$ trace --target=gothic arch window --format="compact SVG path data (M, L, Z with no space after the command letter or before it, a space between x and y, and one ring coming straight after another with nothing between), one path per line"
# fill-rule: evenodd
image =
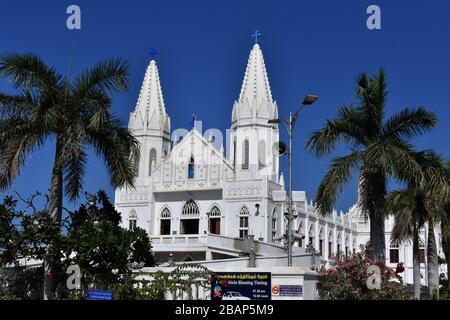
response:
M245 139L243 143L243 148L242 152L243 157L242 162L242 169L248 169L249 167L249 143L248 139Z
M139 175L139 164L140 160L139 156L134 156L133 158L132 156L135 173L135 176L138 177Z
M129 230L134 230L137 226L137 214L135 210L133 209L132 209L129 214Z
M209 212L208 217L209 215L208 223L209 229L209 233L213 234L220 235L221 214L220 210L215 204Z
M194 179L195 173L195 163L194 158L195 157L191 156L188 166L188 179Z
M342 234L340 231L337 236L337 246L336 255L339 256L341 255L341 251L342 239Z
M399 252L400 242L397 240L393 240L390 242L389 255L389 262L392 263L399 263Z
M199 234L199 216L200 214L198 206L194 200L190 199L183 206L181 214L180 225L180 234Z
M170 235L171 231L171 215L170 210L166 207L161 211L160 218L160 234L163 235Z
M209 216L212 217L220 217L221 215L220 209L216 206L212 206L214 207L210 210L210 212Z
M190 199L183 205L182 212L182 216L198 216L199 214L199 210L198 206L195 202L194 200Z
M264 140L261 140L258 145L258 157L259 167L260 169L266 167L267 163L266 162L266 144Z
M272 239L276 237L277 231L277 223L276 208L274 208L272 214Z
M154 166L156 166L156 152L155 148L153 148L150 150L149 157L149 174L150 176L153 170Z
M233 147L233 162L235 169L236 167L236 159L237 143L236 138L234 138Z
M324 234L323 227L320 227L319 236L319 248L320 256L323 256L324 237Z
M247 207L245 206L244 206L240 209L239 218L239 237L242 238L242 239L247 237L248 236L249 226L249 211Z
M422 264L426 262L425 255L425 245L424 241L420 238L419 241L419 262Z
M333 255L333 234L331 230L328 234L328 258L331 258Z
M303 247L304 243L303 243L304 234L305 236L304 225L303 220L300 220L300 221L297 231L300 236L303 237L303 238L298 239L298 245L299 247Z
M349 254L349 239L348 234L345 238L345 256L348 256Z
M168 208L164 208L161 213L161 219L168 219L166 218L170 219L171 218L171 214L169 209Z
M308 237L309 235L308 243L309 245L314 247L315 245L314 229L314 225L311 223L309 228Z

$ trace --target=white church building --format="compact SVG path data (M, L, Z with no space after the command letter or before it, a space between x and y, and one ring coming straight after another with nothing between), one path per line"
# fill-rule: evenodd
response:
M268 124L268 120L278 118L278 106L272 95L261 47L256 42L250 53L239 97L234 103L230 117L230 126L225 139L219 130L202 130L200 122L196 122L190 131L182 129L171 131L170 117L166 110L156 61L152 59L146 71L135 109L130 115L129 128L141 143L141 156L136 161L138 172L135 189L126 188L116 189L115 204L117 210L122 213L122 224L128 228L141 227L149 232L157 262L162 265L175 262L196 261L206 265L241 267L287 266L287 251L281 238L286 231L286 222L283 203L284 179L279 166L279 158L273 151L279 137L278 124ZM294 231L303 238L295 242L293 252L293 265L310 269L329 262L329 257L338 253L349 254L369 241L369 223L362 218L356 205L346 213L333 211L325 217L318 215L303 191L294 191L294 201L296 216L293 226ZM387 264L394 266L399 262L405 262L404 282L412 283L412 245L408 243L396 243L391 241L390 234L393 224L393 218L387 218L386 223ZM425 257L427 229L421 232L422 246L422 284L426 284L426 265ZM440 239L440 229L436 228L439 255L443 256Z

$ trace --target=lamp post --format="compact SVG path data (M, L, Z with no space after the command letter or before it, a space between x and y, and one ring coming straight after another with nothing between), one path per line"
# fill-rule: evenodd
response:
M295 126L296 121L300 112L304 107L308 105L312 105L319 97L315 94L308 94L304 99L294 114L290 112L288 120L279 118L277 119L273 119L268 121L269 124L277 124L282 123L286 127L289 141L288 154L289 185L287 207L287 215L286 217L288 221L287 229L288 255L288 266L292 266L292 247L293 243L292 226L292 221L294 220L292 180L292 142L293 130Z

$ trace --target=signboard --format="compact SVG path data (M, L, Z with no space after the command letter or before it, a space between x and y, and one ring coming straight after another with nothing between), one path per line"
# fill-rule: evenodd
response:
M272 288L272 294L276 296L303 296L303 286L301 285L273 285Z
M214 273L211 280L211 300L271 300L271 273L243 272L230 272L228 273L222 272Z
M89 289L88 292L88 300L112 300L112 291L104 290Z

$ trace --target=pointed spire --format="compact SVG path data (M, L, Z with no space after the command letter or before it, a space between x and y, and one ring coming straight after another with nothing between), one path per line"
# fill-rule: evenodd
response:
M136 115L138 112L144 122L144 127L148 126L152 129L166 129L168 122L168 117L166 113L157 64L153 56L147 68L141 88L135 111Z
M243 102L247 99L249 104L252 105L255 99L258 105L262 100L269 103L273 103L269 82L262 52L258 43L255 43L250 53L246 70L239 98L239 102Z

